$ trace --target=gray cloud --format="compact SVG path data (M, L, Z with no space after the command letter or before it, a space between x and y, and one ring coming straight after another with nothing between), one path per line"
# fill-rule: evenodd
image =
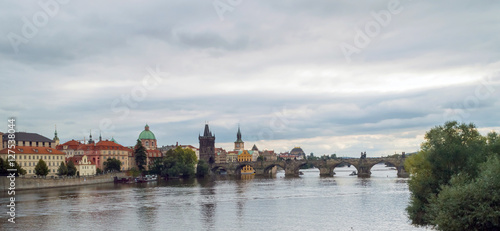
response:
M245 1L224 14L224 21L220 20L211 2L153 1L147 3L114 1L92 3L72 1L64 6L26 43L20 44L17 54L6 36L11 32L22 36L23 16L29 20L43 9L35 2L12 2L4 6L0 15L0 81L0 115L4 118L17 116L19 128L51 137L56 123L62 140L81 139L92 129L96 138L100 129L107 138L113 137L125 145L132 145L145 124L149 123L160 144L183 143L197 145L197 136L207 120L217 136L218 145L231 149L238 123L242 126L244 140L281 151L297 145L317 154L337 152L357 154L362 149L370 150L371 155L415 150L425 131L449 118L472 122L481 127L498 129L500 80L498 75L500 50L498 46L500 19L496 16L500 5L496 1L476 2L463 1L443 2L401 1L402 13L392 15L390 23L348 62L338 46L343 43L353 44L357 31L363 31L366 24L374 20L372 13L387 9L388 0L361 4L348 1L325 1L311 2L295 0L286 2L266 1ZM163 74L161 83L155 88L147 91L144 98L118 110L114 102L132 93L148 74L147 67L155 69L157 65ZM104 119L111 120L115 129L101 129L99 124ZM480 98L475 92L481 86Z

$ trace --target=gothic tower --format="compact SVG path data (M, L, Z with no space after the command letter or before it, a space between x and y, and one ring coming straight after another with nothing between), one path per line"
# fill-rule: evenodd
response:
M244 142L242 141L240 128L238 125L237 139L234 143L234 151L240 151L244 150Z
M203 136L199 136L199 158L207 163L211 164L215 162L215 135L212 135L212 134L209 128L208 124L205 124L205 128L204 131Z

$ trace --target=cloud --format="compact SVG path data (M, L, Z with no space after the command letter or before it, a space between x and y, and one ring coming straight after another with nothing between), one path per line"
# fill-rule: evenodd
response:
M375 20L373 14L387 9L387 1L355 4L350 1L327 1L311 2L295 0L286 2L264 1L245 1L226 13L222 22L210 2L163 1L131 2L111 1L92 3L72 1L65 5L26 43L20 44L17 54L7 36L11 32L22 36L23 17L32 20L34 14L44 10L35 2L12 2L3 7L1 15L0 62L0 112L3 118L14 116L18 118L20 129L40 133L51 138L56 123L61 140L82 139L92 130L95 138L99 129L106 138L113 137L124 145L132 145L147 122L162 146L178 142L197 146L197 136L207 120L217 136L216 145L231 149L239 123L246 143L282 151L301 145L307 153L326 154L335 152L356 155L365 149L370 156L417 150L426 130L449 119L456 119L490 129L498 129L500 82L498 71L500 67L498 40L498 2L474 3L466 1L431 3L416 1L400 1L402 12L392 15L388 26L382 26L379 33L348 62L338 46L343 43L353 44L357 32L364 31L368 22ZM138 100L131 97L152 69L158 67L162 74L162 81ZM112 121L113 129L105 129L99 124L104 120Z

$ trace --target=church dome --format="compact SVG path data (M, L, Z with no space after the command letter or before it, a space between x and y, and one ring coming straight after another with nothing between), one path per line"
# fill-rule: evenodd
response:
M149 130L149 126L147 124L145 127L145 130L140 133L139 138L141 140L148 140L146 139L156 140L155 135Z
M292 149L290 153L290 154L294 154L305 155L304 150L303 152L302 148L298 147L296 147Z

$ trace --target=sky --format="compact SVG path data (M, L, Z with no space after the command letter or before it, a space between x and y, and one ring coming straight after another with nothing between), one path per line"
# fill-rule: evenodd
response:
M104 140L113 138L122 145L133 146L147 123L160 145L183 144L198 146L198 137L207 122L216 137L216 146L232 150L239 125L247 149L256 144L258 148L286 152L299 145L307 153L356 157L365 150L370 157L417 151L427 131L450 120L475 124L483 134L493 130L500 132L500 22L498 1L305 1L222 0L208 1L107 1L42 0L38 1L3 1L0 17L0 116L5 122L0 131L7 132L7 118L15 117L17 131L34 132L52 138L56 124L60 142L88 139L91 130L94 140L101 133Z

